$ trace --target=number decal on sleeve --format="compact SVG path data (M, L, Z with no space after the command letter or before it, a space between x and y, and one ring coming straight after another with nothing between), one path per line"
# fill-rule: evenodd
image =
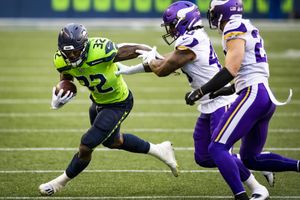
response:
M263 62L267 62L267 58L266 53L263 47L264 45L263 46L263 41L260 37L257 30L253 30L252 33L253 38L257 39L258 41L255 45L254 51L255 51L256 62L259 63Z
M105 44L106 39L97 39L94 44L93 47L94 48L99 48L99 46L102 50L103 46L104 42Z
M89 82L87 78L83 76L80 76L76 77L78 80L83 82L84 84L84 86L88 87L91 91L95 91L96 90L100 93L106 93L114 90L112 89L114 88L110 87L105 89L102 87L105 85L106 81L106 79L104 75L102 74L98 74L96 75L90 75L90 80L93 81L97 79L100 80L100 83L95 86L90 86Z
M210 43L210 48L209 61L209 65L217 64L218 67L221 68L221 64L220 64L217 56L211 44Z

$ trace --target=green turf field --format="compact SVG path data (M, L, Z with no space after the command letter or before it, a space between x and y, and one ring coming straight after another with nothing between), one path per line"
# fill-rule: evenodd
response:
M38 187L41 183L46 182L60 174L65 169L79 144L81 136L89 127L88 111L89 103L87 90L77 84L79 91L76 99L61 109L56 111L50 109L51 92L53 87L59 80L58 74L52 64L53 53L56 49L58 30L54 31L34 29L24 29L8 30L0 29L0 45L1 49L0 60L0 199L39 199ZM131 132L154 143L170 140L174 145L178 162L182 172L178 178L173 177L166 166L154 158L147 155L140 155L119 151L108 151L101 146L94 152L92 161L85 172L80 175L74 180L61 192L48 199L115 199L231 199L231 192L216 169L207 170L196 165L193 159L193 146L192 131L198 115L196 108L185 105L184 94L190 90L184 75L173 75L163 78L159 78L151 74L139 74L132 76L126 76L125 78L135 97L135 106L131 113L122 126L123 132ZM261 31L269 57L271 75L270 84L277 98L283 101L288 95L288 89L293 88L293 98L291 103L283 107L279 107L270 125L269 137L264 149L290 157L300 159L300 36L300 29L295 28L289 32L283 28L273 29L267 29L262 26ZM127 42L146 43L150 45L156 45L162 54L171 51L173 47L165 46L161 37L163 32L155 29L139 30L117 29L103 29L91 30L89 35L107 37L118 43ZM276 184L274 188L268 187L272 199L300 199L300 174L292 172L276 173ZM223 59L218 32L209 32L222 63ZM256 177L262 184L267 185L262 175L255 172ZM126 63L129 64L138 63L139 59Z

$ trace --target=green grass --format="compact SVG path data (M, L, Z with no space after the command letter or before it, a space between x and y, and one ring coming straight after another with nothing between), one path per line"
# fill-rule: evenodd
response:
M26 30L10 31L0 30L0 45L2 50L0 56L0 195L0 199L11 197L26 197L30 198L39 197L37 186L53 178L65 169L78 146L81 136L89 127L88 110L89 106L88 91L78 86L80 92L74 101L57 111L50 110L50 103L52 87L58 82L59 77L52 63L53 54L56 49L58 31L40 30ZM213 199L215 195L223 199L231 199L231 192L219 173L214 171L204 173L196 172L191 174L190 170L205 170L194 163L192 149L182 150L177 149L176 154L182 172L178 178L172 177L171 173L159 170L169 170L162 163L149 156L133 154L121 151L94 151L93 160L86 170L104 170L100 172L87 171L74 180L61 192L54 197L119 197L135 197L148 196L148 200L162 197L178 199ZM131 114L122 125L122 131L127 132L132 132L144 139L156 143L166 140L171 140L175 148L182 147L193 147L192 131L198 114L196 107L185 106L183 95L190 90L184 75L159 78L151 74L140 74L133 76L126 76L125 78L135 97L135 106ZM278 107L275 115L270 124L270 131L266 145L266 150L273 148L297 148L293 150L273 150L285 156L300 159L300 78L300 45L299 30L289 31L273 31L262 28L261 33L264 37L269 58L271 75L270 84L279 100L284 100L288 94L288 88L294 88L293 103L283 107ZM173 47L166 46L161 39L162 31L152 30L138 30L99 29L90 31L89 36L102 36L107 37L118 43L125 42L146 43L150 45L156 45L161 53L168 53ZM289 195L300 200L300 175L292 172L285 172L276 174L276 184L274 188L268 188L272 197L277 200ZM222 63L223 57L218 32L208 31ZM53 150L49 151L43 150L30 151L23 148L72 148L64 151ZM106 170L146 170L143 172L110 172ZM267 184L261 174L255 173L258 180L263 184ZM139 59L126 63L131 64L138 63ZM43 174L37 170L46 170ZM295 52L290 56L289 51Z

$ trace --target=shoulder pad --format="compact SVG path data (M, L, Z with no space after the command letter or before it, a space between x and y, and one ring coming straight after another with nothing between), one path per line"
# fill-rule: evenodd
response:
M224 37L225 40L239 36L244 34L248 31L245 24L242 21L238 20L231 20L225 25L223 33Z
M54 65L59 72L62 73L64 71L71 69L71 66L67 65L67 64L64 59L60 51L59 50L55 52L54 57Z
M181 50L186 50L195 46L200 43L199 42L196 38L192 37L194 36L186 35L182 35L184 36L179 37L176 42L175 47L176 49Z
M104 62L109 62L113 60L117 53L117 48L115 44L110 40L106 38L90 38L89 43L89 48L87 62L85 62L89 65L93 65L98 64Z

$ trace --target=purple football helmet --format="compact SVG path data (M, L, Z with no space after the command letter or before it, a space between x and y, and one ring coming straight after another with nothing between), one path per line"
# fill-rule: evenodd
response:
M177 38L185 33L185 32L193 29L193 27L196 23L201 26L201 23L197 23L201 18L200 12L197 6L194 4L188 1L177 1L172 4L167 8L163 14L163 22L161 26L166 28L166 34L162 36L165 41L168 45L172 44ZM172 42L168 40L169 37L173 38Z
M243 13L243 5L242 0L211 0L208 12L207 13L207 17L209 21L209 24L211 29L215 29L220 28L220 26L221 22L225 21L229 21L231 19L237 18L241 18Z

